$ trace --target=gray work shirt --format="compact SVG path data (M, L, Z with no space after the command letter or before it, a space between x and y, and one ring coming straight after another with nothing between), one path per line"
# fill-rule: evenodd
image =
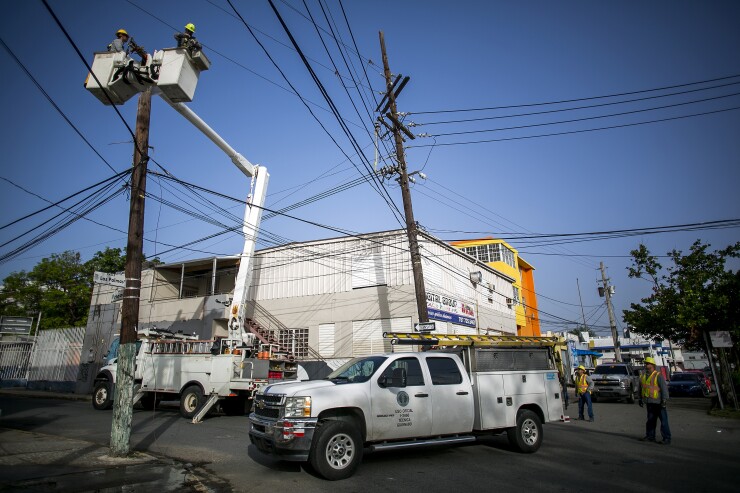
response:
M121 52L125 51L124 44L123 40L119 38L115 38L108 46L108 51L111 52Z

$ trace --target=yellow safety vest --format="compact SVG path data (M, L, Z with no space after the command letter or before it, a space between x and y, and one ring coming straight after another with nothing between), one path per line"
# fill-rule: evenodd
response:
M658 383L658 378L659 374L656 370L652 374L648 375L645 372L641 377L641 384L642 390L641 394L643 398L647 398L658 399L660 394L660 387Z
M583 394L587 391L589 386L584 373L583 375L579 376L576 377L576 385L578 395Z

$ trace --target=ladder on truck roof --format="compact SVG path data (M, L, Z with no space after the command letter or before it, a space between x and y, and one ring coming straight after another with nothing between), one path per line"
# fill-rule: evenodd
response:
M383 337L390 340L392 345L458 346L475 346L479 347L494 346L519 347L553 347L564 343L557 337L516 336L512 335L489 335L457 334L411 333L384 332Z

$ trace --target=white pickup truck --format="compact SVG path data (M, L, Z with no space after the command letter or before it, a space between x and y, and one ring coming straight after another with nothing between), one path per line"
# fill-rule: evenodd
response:
M527 348L516 342L510 347L476 346L476 342L454 349L383 354L352 359L323 380L273 384L263 387L255 396L254 411L250 416L250 441L262 452L288 461L308 461L325 479L336 480L350 477L360 464L365 446L372 451L404 448L414 446L474 441L476 436L506 432L513 447L524 453L536 452L543 440L543 423L560 419L563 414L560 383L553 351L554 338L528 338L531 343Z

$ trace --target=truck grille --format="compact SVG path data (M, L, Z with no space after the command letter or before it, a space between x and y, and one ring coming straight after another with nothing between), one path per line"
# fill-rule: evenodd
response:
M262 408L264 409L257 408L255 410L255 414L260 417L271 419L278 419L280 415L280 408Z
M280 405L282 402L285 395L283 394L262 394L255 397L255 401L262 400L265 404L272 405Z
M618 386L620 382L616 381L597 381L596 380L595 385L602 386Z
M282 394L257 394L254 399L254 411L257 416L270 419L278 419L280 416L282 404L285 396Z

